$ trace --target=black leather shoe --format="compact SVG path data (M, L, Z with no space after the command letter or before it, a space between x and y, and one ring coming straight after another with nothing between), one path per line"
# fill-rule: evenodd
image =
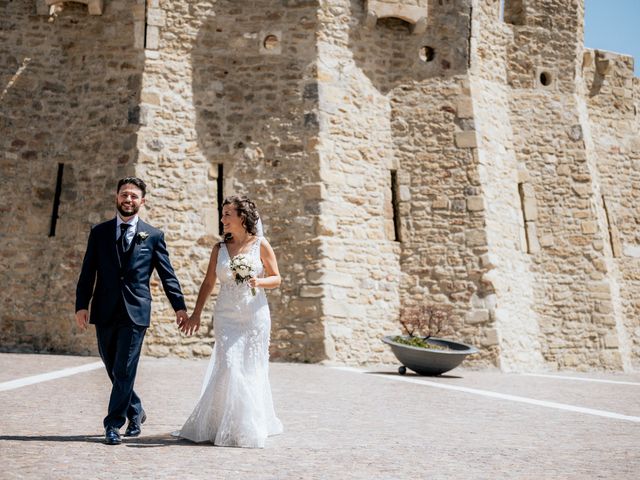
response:
M107 427L105 431L105 443L109 445L116 445L121 444L122 440L118 429L115 427Z
M124 435L126 437L138 437L141 433L141 425L146 421L147 417L145 412L143 411L140 417L140 423L130 420Z

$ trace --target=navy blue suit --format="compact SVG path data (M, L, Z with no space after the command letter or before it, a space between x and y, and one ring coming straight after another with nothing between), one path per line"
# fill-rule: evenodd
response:
M90 323L95 324L99 351L113 385L107 415L104 420L104 426L122 427L127 418L131 421L139 422L143 411L140 399L133 390L139 357L145 332L150 323L151 306L150 277L155 268L159 276L166 295L175 311L186 310L183 294L170 262L163 233L139 219L134 237L126 252L118 252L116 238L116 218L97 225L91 229L76 292L76 311L88 308L91 301Z

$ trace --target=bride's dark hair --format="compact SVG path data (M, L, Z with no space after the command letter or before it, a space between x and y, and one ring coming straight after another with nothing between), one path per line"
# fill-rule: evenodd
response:
M257 235L257 224L259 216L255 203L245 196L230 196L223 199L222 208L226 205L233 205L238 215L241 219L243 225L247 232L253 235ZM226 241L232 238L232 234L228 233L224 235L223 241Z

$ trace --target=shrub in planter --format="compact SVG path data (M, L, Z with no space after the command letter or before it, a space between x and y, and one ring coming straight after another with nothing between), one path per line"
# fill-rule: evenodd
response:
M401 312L400 322L406 335L386 336L382 340L391 347L396 358L403 364L399 369L399 374L405 374L408 368L422 375L438 375L457 367L467 355L478 352L475 347L461 343L435 337L435 335L449 335L453 333L450 321L450 309L427 304L422 306L406 309Z

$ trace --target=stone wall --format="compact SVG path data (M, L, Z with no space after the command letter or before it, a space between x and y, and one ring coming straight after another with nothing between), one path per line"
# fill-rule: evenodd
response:
M50 11L34 0L17 0L6 4L0 23L0 190L8 200L0 207L0 282L0 340L3 349L95 353L93 335L78 333L73 324L74 290L90 225L112 217L116 179L133 173L149 181L149 195L143 217L165 231L174 265L192 308L214 244L219 241L218 198L243 193L256 199L283 275L283 286L268 293L273 322L272 359L363 364L395 361L379 337L397 331L401 309L427 303L449 309L456 337L482 348L467 364L514 370L567 369L634 369L640 361L639 285L638 188L640 81L632 76L632 58L583 48L583 2L576 0L505 0L503 21L500 0L290 0L270 1L106 0L101 16L81 3L62 2ZM210 353L213 334L210 312L199 334L188 339L179 333L157 277L153 279L154 311L145 349L151 355L201 356ZM59 164L63 164L55 235L50 236Z
M640 241L636 227L640 219L638 204L640 177L638 170L640 157L640 138L637 121L638 113L634 100L633 58L627 56L598 51L588 50L584 52L582 69L583 85L582 95L588 120L587 125L591 134L587 139L594 151L597 163L596 167L600 183L600 196L597 200L602 206L607 221L606 240L610 245L611 255L607 257L607 271L612 281L612 303L603 305L605 314L614 311L614 318L609 320L616 333L609 336L608 341L611 347L618 347L628 368L633 364L637 369L640 337L639 308L637 298L639 293Z
M318 360L323 358L323 336L318 314L321 299L303 295L309 271L314 270L320 254L315 232L321 194L318 157L314 149L318 135L315 37L316 21L314 2L294 2L285 9L281 4L265 0L260 2L162 2L152 6L161 20L157 50L147 52L142 109L147 111L147 123L142 129L138 146L141 153L137 173L150 180L155 200L149 217L167 231L175 267L183 284L188 304L193 306L214 244L218 241L217 185L222 184L222 195L245 194L255 199L264 220L266 235L274 246L283 278L282 287L269 294L273 324L273 357L294 360ZM210 351L212 333L210 316L205 315L206 328L197 336L185 339L176 331L167 302L158 303L148 343L148 353L155 354L202 355ZM218 183L219 164L223 167L223 179ZM214 298L206 311L211 312Z
M73 317L75 286L90 226L112 215L115 198L115 179L132 171L137 156L136 141L138 128L136 110L139 99L144 58L142 50L134 48L134 15L130 1L111 1L103 16L88 16L85 5L69 3L53 17L37 15L34 1L3 2L0 30L0 190L5 200L0 208L0 283L4 286L0 294L0 343L3 348L82 353L95 352L94 339L75 330ZM63 163L60 199L55 235L51 235L52 217L58 172Z
M611 306L615 279L607 275L606 259L611 255L606 240L606 220L599 201L599 184L595 153L589 144L586 120L577 90L582 54L582 4L575 8L574 2L541 2L528 2L529 10L522 25L513 25L514 39L507 54L508 68L507 80L512 89L510 105L516 156L527 172L527 183L536 202L536 231L540 247L539 251L530 251L533 261L535 310L540 325L542 354L547 364L554 368L592 368L604 365L620 369L623 365L616 341L615 316Z
M514 143L514 128L512 124L510 102L511 89L507 85L508 70L507 59L508 46L513 42L513 28L499 19L499 2L483 2L475 12L471 44L474 49L470 74L472 107L466 114L474 120L477 137L478 184L483 186L483 194L479 200L485 216L488 253L481 257L482 264L488 271L481 279L496 292L483 298L474 295L473 302L477 308L484 309L488 314L476 316L477 321L484 321L483 330L491 329L498 340L499 365L504 370L540 369L544 363L542 359L538 318L535 312L535 279L532 273L532 259L527 250L536 248L535 197L527 198L528 218L525 222L523 191L530 192L528 172L517 158Z

